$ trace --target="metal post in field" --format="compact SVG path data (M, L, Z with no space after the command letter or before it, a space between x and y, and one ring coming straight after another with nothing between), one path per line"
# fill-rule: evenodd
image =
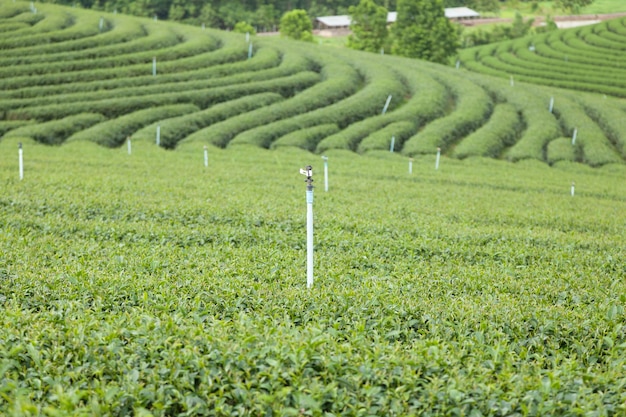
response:
M313 189L312 166L309 165L303 169L300 169L300 173L308 178L304 181L307 183L306 192L307 216L307 288L311 288L313 285L313 260L314 262L313 254L314 250L313 239Z
M326 156L322 156L322 158L324 161L324 180L325 192L328 192L328 157Z
M24 175L23 160L23 153L22 144L21 141L18 145L18 152L19 172L19 179L22 180L23 180Z
M391 99L392 99L392 95L390 94L387 98L384 106L382 112L383 116L385 114L389 106Z

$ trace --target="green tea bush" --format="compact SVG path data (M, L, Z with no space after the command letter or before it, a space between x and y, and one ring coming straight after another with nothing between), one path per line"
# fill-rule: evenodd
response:
M309 61L304 56L291 54L281 57L279 52L275 49L270 47L262 47L252 59L238 62L216 65L206 69L199 69L177 73L159 75L157 80L151 75L121 78L99 81L76 82L67 84L40 86L0 92L0 108L3 99L13 99L12 102L25 104L40 103L42 99L18 101L14 99L25 99L45 96L44 100L49 103L56 102L64 102L69 94L78 99L94 95L84 93L98 91L99 98L133 95L167 91L169 87L178 89L177 84L188 82L202 83L201 87L205 88L211 84L216 86L244 80L251 81L283 76L312 69ZM213 80L222 76L222 80ZM266 69L274 70L261 72ZM54 95L63 95L55 98ZM115 90L127 90L122 92Z
M404 160L331 152L331 193L320 193L322 161L316 156L316 273L313 288L305 288L304 182L296 170L313 159L308 152L281 148L267 153L248 146L230 150L211 149L209 169L204 169L199 148L165 152L142 144L132 156L81 141L60 147L26 146L26 179L17 181L16 140L0 141L0 281L0 361L3 365L0 415L45 413L52 415L287 415L340 416L499 415L570 416L574 412L618 416L623 398L624 293L623 180L626 166L597 169L560 161L555 169L529 160L515 164L485 159L449 160L436 173L431 158L418 158L409 177ZM569 197L571 180L576 180L576 197Z
M499 157L504 149L514 144L518 137L522 129L523 125L517 110L512 104L497 104L488 122L471 134L466 137L457 145L452 153L454 157L463 158L474 156Z
M322 124L302 129L291 132L273 141L270 148L275 149L278 147L285 146L297 147L303 149L311 151L315 151L317 145L322 139L338 132L340 128L335 124Z
M178 142L187 136L199 130L216 123L256 109L264 107L283 100L281 95L274 93L262 93L260 94L250 95L239 98L212 106L207 109L160 121L160 142L162 147L169 148L174 148ZM155 125L150 125L133 135L134 139L155 141Z
M626 97L626 73L624 69L626 58L623 53L624 47L622 38L608 31L606 22L598 25L551 32L536 36L524 38L483 47L470 48L459 53L463 66L474 71L507 78L513 75L516 80L564 88L608 94L620 97ZM534 51L528 50L533 45Z
M512 104L520 115L523 129L517 142L506 151L506 159L513 161L519 161L525 159L545 160L545 148L550 141L562 135L561 128L555 116L549 112L549 105L550 95L538 88L526 85L522 88L511 88L508 82L501 80L495 80L474 76L469 77L496 97L498 101ZM556 100L561 99L556 95Z
M18 16L30 12L29 8L26 4L21 2L15 3L3 2L0 6L0 19L14 19Z
M441 148L444 152L451 145L479 127L487 120L492 111L493 105L490 97L482 88L472 82L461 82L461 78L454 76L448 76L441 79L446 85L455 99L456 106L453 112L426 125L420 132L408 139L403 148L403 153L412 156L419 154L431 154L436 153L436 148Z
M81 131L69 137L67 142L78 141L91 141L107 147L115 147L121 145L127 137L143 127L153 122L186 114L198 111L197 107L190 104L178 104L151 108L137 111L117 118L109 121L103 122Z
M391 123L407 120L415 124L416 128L431 120L444 114L449 98L445 87L434 78L427 74L409 65L405 66L399 65L396 68L404 78L410 94L410 98L400 106L384 115L377 115L352 124L336 134L328 137L319 143L316 152L321 153L331 149L341 149L356 150L360 141L372 133Z
M603 37L589 30L581 34L581 39L587 43L587 44L611 51L626 51L626 47L623 42L623 38L619 41L614 40Z
M213 77L208 79L203 78L212 74L206 71L198 71L196 76L188 76L186 81L180 79L169 82L154 82L141 86L135 86L137 81L133 78L128 80L131 85L124 89L124 79L117 83L116 88L107 89L98 91L97 96L98 100L121 98L130 96L135 97L154 94L160 94L173 91L192 91L223 86L229 86L258 81L269 80L290 74L289 69L298 67L286 67L275 70L241 72L229 71L234 75L218 78ZM61 104L69 101L74 102L93 101L94 97L91 84L84 85L82 90L74 93L51 95L51 88L45 89L48 93L43 97L40 91L38 97L21 99L13 99L4 103L0 102L0 110L15 108L38 107L57 103ZM278 63L279 59L277 51L270 49L265 52L258 54L263 57L255 62L260 65L255 69L259 69ZM62 91L69 89L75 84L68 84Z
M34 45L41 43L57 43L97 35L99 32L98 26L99 22L99 17L94 14L87 14L78 20L72 15L64 13L54 13L50 14L46 13L46 18L32 29L37 32L30 36L22 36L15 38L4 39L0 40L0 48L4 49L17 48ZM43 26L50 30L46 32Z
M607 21L606 22L606 26L607 30L620 35L622 36L626 36L626 27L625 23L626 19L622 18L620 19L615 19Z
M19 16L13 20L30 22L33 25L28 29L21 32L18 38L0 40L0 45L4 48L12 48L22 46L17 39L30 39L34 37L44 39L45 34L52 32L58 32L71 27L75 22L74 15L67 10L57 10L46 12L46 5L38 4L39 13L35 14L31 12L30 7Z
M546 158L548 163L553 164L562 161L572 161L570 162L580 161L580 146L572 145L572 138L562 137L553 140L547 145Z
M329 60L322 69L322 77L325 79L309 89L302 88L300 93L289 99L249 113L235 117L210 127L210 131L206 129L198 131L184 140L189 141L208 141L217 146L224 147L239 133L261 126L265 126L269 123L295 116L324 107L349 96L361 85L360 74L353 68L342 62L333 62ZM300 125L295 129L289 130L293 124L286 124L283 131L264 129L262 132L263 136L247 136L239 140L245 143L268 147L273 139L304 126Z
M146 109L151 107L183 103L190 103L202 109L218 103L235 99L239 97L271 91L286 96L292 96L298 91L306 89L319 81L319 74L311 72L302 72L297 74L263 81L205 89L176 92L170 92L134 97L120 97L98 101L55 104L9 111L5 114L7 119L37 119L41 121L45 121L83 112L87 109L92 112L99 113L110 119L142 109Z
M0 138L8 132L14 129L15 129L34 123L33 121L23 120L13 120L11 121L0 121Z
M143 49L150 47L150 43L138 45L137 50L125 54L118 49L117 54L112 47L110 58L102 55L94 56L93 52L85 53L83 50L81 54L75 52L56 54L51 60L49 56L47 62L22 63L22 58L14 58L10 60L0 60L0 65L11 65L11 68L1 68L0 76L5 77L18 73L22 76L29 75L49 74L62 72L79 71L94 69L110 68L146 62L156 55L163 52L165 48L173 49L174 45L179 44L179 38L173 30L164 30L153 36L148 36L141 40L155 41L153 45L159 48L146 51Z
M377 131L372 133L359 143L357 151L360 153L376 150L390 150L392 135L394 138L394 151L401 150L403 142L414 134L416 130L416 123L413 121L401 121L392 123Z
M586 98L581 104L584 108L587 114L600 126L603 131L623 157L626 158L626 120L625 113L612 103L598 99Z
M273 140L303 127L310 127L320 124L334 123L343 128L359 120L379 114L384 106L388 95L403 97L405 93L405 86L401 79L390 70L378 65L364 63L358 67L365 77L366 85L360 90L351 94L352 84L344 86L340 91L339 86L332 87L334 92L345 92L343 100L336 102L330 101L323 107L283 120L261 126L242 133L234 138L229 144L248 144L268 148ZM388 111L392 111L395 106L390 106Z
M554 111L557 115L564 130L568 134L573 134L574 130L577 129L577 134L576 145L581 148L582 161L592 166L600 166L605 164L623 162L604 133L585 112L582 107L572 100L565 98L561 98L555 105Z
M9 32L14 32L27 27L29 26L25 23L13 22L11 23L6 23L0 24L0 33Z
M120 16L116 16L111 21L111 30L97 36L93 36L52 44L48 43L25 47L10 49L3 51L3 59L16 59L18 63L30 63L53 60L57 54L70 54L75 53L93 54L96 58L102 47L104 52L115 53L115 48L119 48L121 54L127 51L128 44L135 42L142 42L147 35L146 28L135 19ZM59 59L63 59L61 55Z
M60 119L42 123L24 126L11 131L4 136L7 137L29 137L39 142L50 145L60 145L69 137L73 134L81 131L106 120L103 115L91 113L82 113L70 116Z
M95 80L112 79L119 77L136 77L152 73L152 59L148 59L144 64L137 64L125 66L115 71L109 68L78 71L74 71L67 73L55 73L36 77L26 76L12 77L13 83L8 82L8 80L0 80L0 86L9 89L28 87L35 85L43 85L90 81ZM216 51L190 56L185 55L191 50L180 50L180 58L172 62L166 62L159 64L157 72L166 73L170 72L187 71L200 68L204 65L217 65L242 60L247 56L247 52L241 47L234 47L227 49L220 49ZM204 48L203 44L196 46Z

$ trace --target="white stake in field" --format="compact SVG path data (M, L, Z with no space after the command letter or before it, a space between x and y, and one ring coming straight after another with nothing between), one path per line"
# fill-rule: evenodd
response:
M437 150L436 158L435 169L438 170L440 161L440 157L441 151L440 147L438 147Z
M313 256L314 248L313 241L314 243L313 234L313 189L312 166L308 165L305 169L300 169L300 173L308 178L304 181L307 183L306 192L307 216L307 288L311 288L313 285L313 263L314 259Z
M129 137L127 137L127 147L128 155L131 155L132 151L131 138Z
M382 112L383 116L386 112L389 106L390 102L392 98L392 95L389 95L383 108Z
M572 139L571 143L573 144L571 145L575 145L577 136L577 128L575 128L573 132Z
M156 146L160 146L160 125L157 125L156 130Z
M204 145L204 165L207 169L208 167L208 149L206 145Z
M326 156L322 156L322 158L324 161L324 182L325 192L328 192L328 157Z
M395 144L395 136L392 135L390 146L390 152L392 153L394 152Z
M408 170L409 174L412 174L413 168L413 158L409 158Z
M571 185L571 196L574 197L575 193L575 182L572 182Z
M19 179L22 180L23 180L24 175L23 160L23 153L22 144L21 141L18 145L18 153L19 173Z

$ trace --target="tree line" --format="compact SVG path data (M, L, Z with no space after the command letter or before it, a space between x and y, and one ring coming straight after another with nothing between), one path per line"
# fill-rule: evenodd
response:
M278 28L281 18L286 12L297 9L306 11L310 19L314 19L319 16L323 16L349 14L349 8L359 5L359 0L45 0L48 2L111 12L116 11L122 13L168 20L179 21L192 24L204 24L208 27L229 30L233 29L237 23L245 22L251 25L258 31L272 31ZM481 11L494 11L498 9L500 0L443 0L444 7L453 7L466 6ZM397 7L397 0L377 0L376 4L390 11L395 11Z

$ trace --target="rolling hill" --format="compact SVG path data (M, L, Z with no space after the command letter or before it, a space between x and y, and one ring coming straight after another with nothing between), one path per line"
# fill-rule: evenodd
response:
M436 153L439 147L444 154L459 158L482 156L512 160L535 159L552 164L559 161L574 161L596 166L623 162L626 155L626 130L623 125L624 106L623 101L520 83L522 76L505 80L403 58L376 55L264 37L253 37L247 42L246 35L52 5L5 1L0 2L0 134L4 137L28 137L49 145L88 140L110 147L120 146L126 139L155 142L168 149L197 144L225 147L247 144L267 148L294 146L320 153L337 148L361 153L390 149L408 156ZM619 68L608 66L595 72L607 90L619 91L624 80ZM620 62L617 40L604 40L617 48L595 63ZM601 27L621 27L624 21L614 21ZM584 58L572 53L571 60ZM463 66L474 66L463 58ZM488 52L467 52L476 56ZM514 68L526 68L513 62Z

